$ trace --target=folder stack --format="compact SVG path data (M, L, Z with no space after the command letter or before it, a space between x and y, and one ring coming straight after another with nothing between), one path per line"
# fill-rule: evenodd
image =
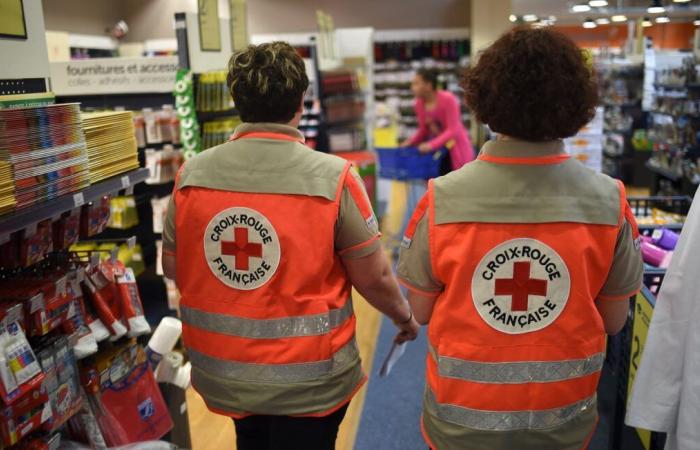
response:
M89 162L90 182L94 183L134 169L139 168L138 153L132 111L115 111L113 112L83 113L82 117L87 146L87 150Z
M87 156L84 137L81 127L79 104L71 103L12 109L0 109L0 213L6 213L14 207L23 208L83 189L89 185ZM10 179L14 189L14 202L9 187Z

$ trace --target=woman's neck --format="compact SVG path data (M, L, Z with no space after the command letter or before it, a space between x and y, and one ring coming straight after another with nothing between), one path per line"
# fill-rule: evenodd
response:
M423 99L425 103L430 104L432 104L436 102L437 98L437 89L426 94Z

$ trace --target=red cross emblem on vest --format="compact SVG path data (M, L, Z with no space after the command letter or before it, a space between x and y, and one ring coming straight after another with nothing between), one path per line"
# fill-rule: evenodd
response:
M530 279L531 262L514 262L513 279L496 279L495 286L495 295L510 295L512 299L511 307L512 311L527 311L529 304L528 295L546 296L548 281L539 279Z
M234 241L221 241L221 254L229 256L234 256L235 260L235 270L249 271L249 259L252 257L262 258L263 254L263 247L261 243L253 243L249 242L249 229L237 226L234 230Z

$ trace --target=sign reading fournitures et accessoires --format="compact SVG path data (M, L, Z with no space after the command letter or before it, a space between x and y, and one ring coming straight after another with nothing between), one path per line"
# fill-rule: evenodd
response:
M498 245L486 254L477 266L472 279L472 297L476 308L483 320L495 329L508 334L520 334L540 330L552 324L562 312L568 300L571 285L569 270L561 257L550 247L535 239L521 238L507 241Z
M258 211L248 208L237 207L224 210L213 217L206 228L204 238L204 250L208 265L215 276L223 283L233 288L243 290L251 290L261 287L269 281L278 269L280 258L280 243L276 231L268 219Z

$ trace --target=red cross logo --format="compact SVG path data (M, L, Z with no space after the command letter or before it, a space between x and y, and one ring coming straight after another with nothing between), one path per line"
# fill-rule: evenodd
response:
M495 283L495 295L508 295L512 296L512 302L511 307L512 311L528 311L528 295L546 296L547 290L547 281L539 279L530 279L530 262L514 262L513 279L497 279Z
M262 258L262 244L258 243L250 243L248 240L248 234L249 230L246 228L234 228L234 241L221 241L221 254L235 257L235 269L238 270L249 271L249 258L253 257Z

